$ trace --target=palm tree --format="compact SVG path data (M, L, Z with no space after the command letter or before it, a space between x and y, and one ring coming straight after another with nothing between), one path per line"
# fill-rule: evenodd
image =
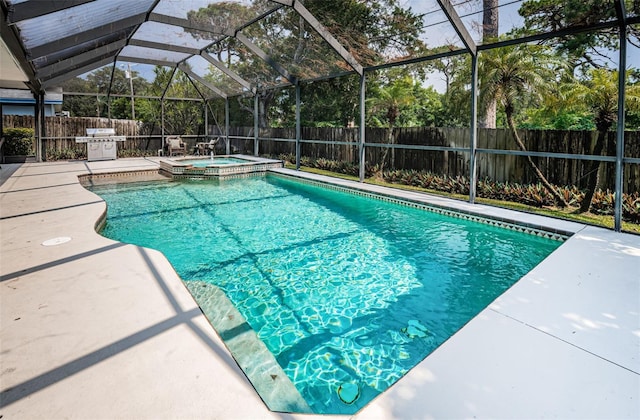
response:
M481 56L480 69L483 102L495 100L503 106L508 126L517 145L520 150L526 152L527 148L519 135L515 125L514 118L517 103L527 100L539 100L544 89L549 86L549 82L555 79L559 64L553 55L547 53L547 49L540 46L517 45L488 51ZM530 156L527 156L527 160L539 180L548 192L553 196L560 207L567 207L568 204L563 196L549 182Z
M600 156L605 148L607 141L607 133L617 121L618 105L618 71L610 70L603 67L589 71L589 78L586 82L573 84L569 90L571 101L579 106L586 106L592 110L595 125L598 133L591 155ZM587 167L587 185L584 197L580 206L579 212L587 212L590 208L592 199L599 181L599 175L600 161L590 161ZM626 108L631 109L640 109L640 85L629 85L626 90Z
M405 76L390 83L379 90L378 96L370 99L371 111L382 115L386 121L386 125L389 129L386 144L395 144L395 135L394 130L401 112L402 108L410 104L415 98L413 94L413 81L411 77ZM389 148L385 147L382 154L378 174L382 174L389 150Z

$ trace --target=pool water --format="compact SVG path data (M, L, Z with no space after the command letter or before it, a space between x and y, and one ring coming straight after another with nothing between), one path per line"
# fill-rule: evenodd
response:
M375 199L298 182L288 178L270 175L240 179L170 182L150 185L120 184L93 189L108 203L108 220L102 234L110 238L160 250L166 255L184 281L206 281L222 289L268 348L315 413L353 414L389 387L560 245L557 241ZM348 404L343 401L350 388L357 400Z
M211 158L194 159L178 160L174 161L181 164L187 164L191 165L195 167L206 167L212 165L233 165L243 163L248 163L249 161L243 159L228 157L215 157Z

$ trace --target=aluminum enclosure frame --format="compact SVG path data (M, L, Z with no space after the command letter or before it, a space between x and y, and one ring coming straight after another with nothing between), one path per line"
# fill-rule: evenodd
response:
M285 7L296 12L353 71L340 74L354 73L360 75L360 137L359 141L360 179L364 178L364 157L366 147L381 147L404 148L404 145L381 145L366 143L364 132L366 73L378 70L462 54L470 54L472 59L471 86L471 129L470 148L463 150L470 155L470 203L475 201L476 169L476 157L478 153L564 158L615 162L615 231L621 230L621 216L622 178L625 164L638 164L640 158L624 158L624 117L627 38L628 26L640 23L640 15L629 16L622 0L613 0L616 12L616 20L574 27L481 45L476 45L450 0L437 0L438 4L464 45L462 49L420 57L414 57L390 63L365 67L337 40L299 0L272 0L273 7L234 29L225 31L214 27L195 25L187 20L154 12L160 0L150 1L145 12L133 14L113 22L27 48L16 25L20 22L39 18L78 7L88 7L97 0L28 1L18 3L8 0L0 0L2 38L28 79L25 85L36 97L36 116L42 116L41 104L45 89L56 85L68 79L109 64L115 68L117 61L157 65L173 68L173 73L161 99L163 109L165 96L172 79L178 69L207 88L213 96L198 91L203 101L219 96L225 100L225 128L228 148L228 99L236 95L229 95L186 67L185 63L190 57L199 56L240 85L245 91L250 91L255 96L254 153L259 151L259 128L257 122L258 103L257 98L261 90L295 85L296 93L296 128L300 123L300 84L318 79L302 79L287 68L287 63L280 63L251 41L242 30ZM477 56L479 51L614 27L619 30L618 86L619 90L616 157L484 149L477 148ZM215 43L229 37L238 40L257 58L266 63L286 80L283 85L265 87L246 79L207 53L208 44L205 48L185 47L135 39L136 30L146 22L155 22L217 34ZM189 57L177 62L122 55L126 46L135 46L184 53ZM41 126L36 132L40 160L42 157L41 140L45 135ZM296 129L297 163L299 168L299 146L307 140L302 139ZM437 146L405 146L417 150L442 150ZM73 50L70 56L64 56L64 51ZM43 124L43 118L38 118L39 124Z

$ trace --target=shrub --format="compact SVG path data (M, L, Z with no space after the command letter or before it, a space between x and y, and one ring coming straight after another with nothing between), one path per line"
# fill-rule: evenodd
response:
M597 190L592 199L590 210L592 213L604 215L614 215L615 194L608 190L607 191ZM622 216L623 220L635 223L640 223L640 193L636 192L622 195Z
M118 149L117 151L117 155L119 158L140 157L155 156L156 151L152 150L132 149Z
M630 194L623 194L622 207L623 219L631 222L640 224L640 193L636 192Z
M30 155L34 154L35 150L34 145L34 130L31 128L8 128L3 130L3 136L5 137L4 150L4 154L7 156Z
M61 149L46 149L46 160L50 161L63 160L72 160L85 159L87 158L86 149L84 146L76 146L76 147Z
M49 161L64 160L70 160L87 159L87 154L86 149L83 145L74 147L62 149L47 149L46 154L46 159ZM155 150L127 149L118 149L117 154L118 158L140 157L155 156Z
M287 162L292 163L290 164L295 164L296 160L296 158L295 154L281 154L277 156L277 159Z

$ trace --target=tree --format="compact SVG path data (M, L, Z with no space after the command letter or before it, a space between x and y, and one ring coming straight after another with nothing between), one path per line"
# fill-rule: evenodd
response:
M65 81L61 84L65 93L63 100L63 109L70 112L70 115L74 117L93 116L100 116L100 111L97 101L97 93L93 96L83 96L66 94L66 92L90 92L87 80L77 77Z
M445 115L445 108L443 104L443 95L437 92L434 88L430 86L426 88L422 87L419 83L414 82L412 95L414 99L412 105L408 111L411 115L407 120L414 124L407 124L425 127L426 126L443 126Z
M520 150L526 152L527 148L517 132L514 120L517 105L526 99L535 100L539 98L542 91L555 76L555 71L558 66L557 60L547 53L546 48L539 46L519 45L490 50L481 56L480 69L484 86L483 93L484 101L490 100L494 98L503 106L508 126L515 142ZM559 206L564 207L569 206L564 198L549 182L530 156L526 156L529 164L540 181L547 191L552 194Z
M421 17L400 6L400 0L306 0L304 5L338 40L364 66L385 62L386 54L394 53L401 56L417 54L425 48L419 37L422 24ZM250 38L274 60L296 77L302 80L320 77L351 69L292 8L284 8L241 30ZM254 82L259 91L259 123L261 127L268 127L270 110L274 102L276 93L273 89L265 89L284 81L282 76L275 71L264 61L253 54L234 38L227 37L217 42L210 50L247 80ZM207 7L188 13L188 19L198 23L206 23L215 28L237 29L247 16L257 16L271 7L271 3L260 0L249 6L236 4L230 5L226 2L213 3ZM220 35L207 34L197 31L191 31L194 37L212 39ZM347 108L353 109L358 100L356 94ZM335 101L336 106L342 106L345 101Z
M574 103L587 105L592 111L595 124L598 133L592 154L599 157L607 146L607 134L617 120L618 106L618 71L601 68L591 70L588 75L589 79L582 83L574 84L573 88L569 90L569 96ZM599 176L601 161L591 161L587 166L587 186L579 211L584 213L590 209L592 199L599 181ZM626 108L634 110L640 109L640 85L629 85L626 90Z
M499 0L466 0L456 4L463 5L467 4L473 10L480 2L482 5L482 25L480 29L483 44L489 43L498 39L499 33ZM489 98L488 100L480 104L481 108L479 111L478 121L478 125L483 128L496 128L497 112L497 102L493 99Z
M498 38L499 34L499 17L498 0L483 0L483 15L482 38L483 43L487 43ZM480 125L485 128L496 128L497 106L497 101L494 99L484 103L484 110L482 118L480 120Z
M543 95L539 104L535 107L531 107L524 110L526 118L519 126L523 128L565 130L594 130L595 126L593 120L591 111L583 101L574 101L573 87L577 82L575 78L572 74L567 74L559 80L548 80L550 88L548 91L553 93Z
M149 94L156 96L160 96L170 82L165 98L186 98L187 100L175 100L165 99L166 103L164 117L164 123L168 134L189 135L200 134L203 130L203 115L204 109L201 101L188 100L190 98L199 98L198 93L184 72L178 71L171 77L172 70L164 67L157 66L154 70L155 76L154 81L149 87ZM144 113L147 122L159 122L161 118L161 101L146 102Z
M395 143L395 134L394 129L401 113L402 108L416 100L413 96L413 80L409 77L405 77L394 80L379 90L379 95L369 99L370 109L372 118L382 123L381 125L388 127L388 135L386 143L390 145ZM382 174L390 148L384 147L382 153L378 173ZM394 149L392 149L392 163L394 155Z
M523 2L518 12L524 19L524 30L529 33L550 32L571 27L577 27L595 24L616 19L616 13L612 2L597 0L528 0ZM567 55L573 68L582 66L593 67L602 67L596 60L602 57L603 51L616 49L619 35L618 26L605 28L595 31L587 31L550 39L544 42L554 45L557 51ZM640 27L630 25L628 29L629 33L628 40L636 46L640 46ZM637 1L627 1L628 5L627 10L633 10L640 11Z
M359 79L354 74L341 77L301 84L301 124L306 127L345 127L354 123L359 115ZM280 126L295 127L295 88L286 88L279 91L274 100L275 106L271 108L269 118Z
M81 96L65 95L63 107L70 112L72 116L88 116L109 117L119 119L131 119L130 86L124 71L112 66L106 66L90 73L85 78L77 77L65 81L62 85L65 92L76 92L95 93L95 96ZM147 91L148 82L138 75L137 71L132 71L134 90L136 94ZM126 95L126 97L116 97L112 95ZM109 94L113 96L108 98Z

